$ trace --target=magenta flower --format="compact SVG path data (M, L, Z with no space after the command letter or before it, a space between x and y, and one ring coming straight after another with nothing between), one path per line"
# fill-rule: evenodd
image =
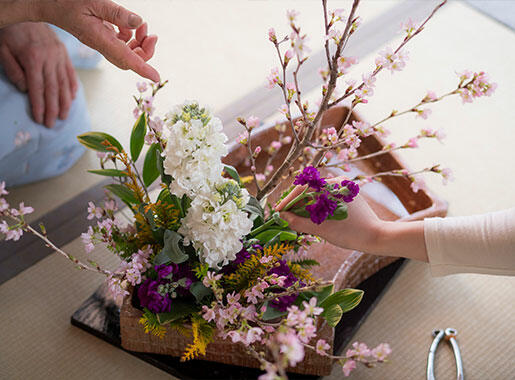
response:
M160 284L159 282L151 279L147 279L138 289L138 297L141 306L146 308L154 313L158 313L169 312L171 309L172 301L169 295L162 296L158 291L158 288Z
M312 221L317 224L321 224L329 215L333 215L338 205L337 202L329 198L327 192L322 192L317 198L316 203L306 206L306 209L309 213Z
M355 197L359 194L359 189L360 191L359 185L352 181L348 180L345 180L341 182L341 186L343 187L347 187L349 193L341 198L344 202L349 203L353 201Z
M295 185L307 185L312 188L319 193L326 184L326 180L320 177L320 173L317 169L312 166L309 166L304 168L303 172L298 174L294 182Z

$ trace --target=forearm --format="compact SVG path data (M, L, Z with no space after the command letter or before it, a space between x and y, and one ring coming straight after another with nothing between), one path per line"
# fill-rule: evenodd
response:
M38 18L39 0L0 0L0 5L1 9L0 16L0 28L4 27L8 25L17 23L21 22L32 21L40 21Z
M424 237L424 221L396 222L389 222L383 221L378 225L376 238L369 249L365 249L366 252L385 256L402 257L427 262L428 258L426 248Z

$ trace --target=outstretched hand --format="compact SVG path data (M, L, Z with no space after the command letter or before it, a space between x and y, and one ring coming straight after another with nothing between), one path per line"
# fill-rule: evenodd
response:
M54 0L51 4L47 1L38 1L39 12L38 20L51 23L71 33L83 43L98 51L109 61L120 68L126 70L131 70L144 77L156 82L160 80L159 73L146 62L153 56L157 39L157 35L148 35L148 28L140 16L109 0ZM136 31L134 40L132 39L134 30Z

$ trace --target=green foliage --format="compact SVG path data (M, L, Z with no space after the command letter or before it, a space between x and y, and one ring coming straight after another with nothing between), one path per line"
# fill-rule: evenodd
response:
M77 137L79 142L87 148L97 151L104 152L112 152L116 153L124 151L122 145L112 136L106 133L100 132L87 132L78 136ZM114 146L119 152L115 152Z
M166 332L166 327L162 326L158 319L156 315L146 308L144 308L143 316L140 318L139 323L143 325L145 333L151 333L156 336L163 338Z
M316 266L320 266L320 263L317 261L313 259L306 259L302 260L296 261L294 263L304 268L310 268Z
M343 289L334 293L325 299L320 305L323 309L329 308L333 305L339 305L342 310L342 313L348 312L358 306L362 299L364 292L358 289Z
M325 311L320 315L327 321L327 322L331 327L335 327L339 322L340 321L343 314L343 310L338 304L334 304L329 307L323 310Z
M168 187L173 180L173 178L169 175L165 174L164 169L163 162L164 164L164 159L161 155L156 152L157 164L158 169L161 177L161 182L167 185Z
M262 317L263 321L268 321L285 316L289 313L285 311L284 312L277 309L278 308L271 307L269 306L269 302L267 301L264 305L266 308L266 310Z
M200 302L206 297L213 294L212 290L206 287L203 283L199 281L200 282L195 282L191 284L190 289L190 291L195 298L197 302Z
M167 264L171 262L178 264L185 262L190 257L183 251L182 244L179 244L183 237L177 233L176 231L166 230L164 234L164 246L162 250L155 256L154 261L154 265L158 265Z
M297 238L297 233L293 231L285 231L278 229L269 229L262 232L255 236L255 239L259 240L263 244L274 244L278 240L279 242L286 241L295 241Z
M151 145L146 154L143 167L143 181L146 187L150 186L160 175L158 167L158 157L156 156L160 154L160 148L159 144L155 143Z
M347 206L344 204L339 203L336 209L333 214L334 215L329 215L328 218L330 220L342 220L346 219L348 215L347 212Z
M157 320L161 325L165 325L169 323L183 318L199 311L198 307L197 307L189 302L182 301L177 299L175 299L172 304L171 310L170 312L162 313L157 313Z
M237 182L239 186L242 186L242 183L239 174L236 169L232 166L228 165L224 165L224 171L233 179Z
M138 119L135 123L132 130L130 141L130 147L131 157L134 163L136 162L140 154L144 144L144 140L147 130L147 124L146 113L142 113Z
M139 202L134 192L127 188L126 186L118 184L111 184L104 187L111 192L119 198L130 207L131 204L136 204Z
M97 170L88 170L89 173L105 176L114 177L127 177L127 173L121 170L113 169L99 169Z
M201 264L203 263L198 263L198 265L193 268L193 271L198 280L203 280L206 275L207 277L207 273L209 269L209 265L207 263Z

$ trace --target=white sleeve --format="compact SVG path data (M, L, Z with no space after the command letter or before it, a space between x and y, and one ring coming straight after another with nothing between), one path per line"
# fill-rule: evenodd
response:
M428 258L433 276L441 276L456 273L477 273L501 275L515 275L515 208L481 215L461 217L437 218L429 218L424 220L424 234Z

